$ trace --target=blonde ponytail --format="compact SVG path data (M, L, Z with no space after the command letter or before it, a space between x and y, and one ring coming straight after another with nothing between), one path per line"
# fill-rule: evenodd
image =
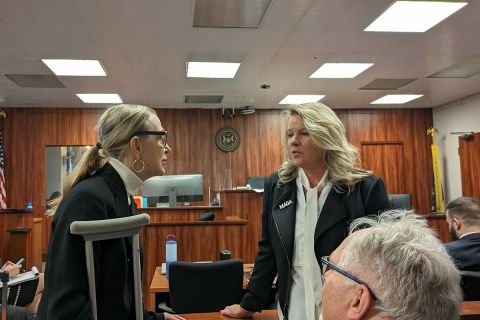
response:
M120 159L123 151L127 146L134 133L138 131L147 129L147 122L152 116L156 116L156 112L152 109L141 105L134 105L122 104L110 107L105 110L99 119L96 125L96 131L98 138L98 143L85 152L71 173L65 179L63 183L63 194L48 203L52 210L50 214L54 214L58 206L62 200L70 191L74 186L100 169L109 158Z

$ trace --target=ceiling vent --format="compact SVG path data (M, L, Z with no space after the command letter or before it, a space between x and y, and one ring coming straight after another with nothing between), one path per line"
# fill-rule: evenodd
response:
M223 99L223 95L185 95L184 98L184 102L187 103L193 103L206 104L211 103L216 104L221 103Z
M229 28L258 28L265 14L267 9L270 4L271 0L195 0L195 4L193 22L193 27Z
M383 79L377 78L379 79L375 79L369 83L358 89L363 90L396 90L416 80L417 79Z
M17 74L5 74L6 77L20 87L41 88L65 88L65 85L59 81L57 77L53 75L39 75Z
M256 111L254 107L250 106L245 106L245 107L240 109L240 114L245 115L251 114L256 112L254 111Z

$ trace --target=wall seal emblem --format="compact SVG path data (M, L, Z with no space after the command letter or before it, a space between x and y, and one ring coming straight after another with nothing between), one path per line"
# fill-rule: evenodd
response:
M235 150L239 147L240 143L240 136L238 132L234 129L229 127L225 127L220 129L219 129L216 134L215 139L216 144L219 149L225 152L231 152Z

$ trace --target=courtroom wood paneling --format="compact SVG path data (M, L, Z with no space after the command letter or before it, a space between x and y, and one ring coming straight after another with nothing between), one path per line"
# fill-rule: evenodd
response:
M258 110L254 114L227 119L220 118L220 110L190 109L157 109L165 129L169 131L169 140L172 150L167 167L167 174L188 173L198 172L203 173L210 184L212 190L221 190L225 173L220 169L226 161L226 154L216 148L214 140L215 133L223 126L229 126L239 131L241 138L240 148L232 153L232 175L234 185L244 185L247 176L269 175L281 165L284 151L280 140L284 130L280 110ZM8 116L3 125L8 203L9 207L25 207L27 201L33 201L35 216L40 217L44 214L45 201L45 145L91 145L96 143L94 126L103 109L52 109L16 108L7 110ZM420 212L426 213L430 212L431 160L426 129L432 125L431 109L390 109L348 110L338 109L337 112L345 125L348 138L359 149L362 141L402 141L405 149L406 167L411 173L406 179Z
M461 170L462 192L463 196L473 197L480 200L480 133L474 133L472 139L466 139L462 137L459 137L459 150Z
M278 169L283 160L283 149L281 138L284 133L284 123L280 115L281 110L258 110L254 114L223 119L220 115L220 110L208 109L156 109L164 128L169 131L168 141L172 149L166 169L167 174L192 173L203 173L205 177L205 190L220 191L224 185L227 155L216 147L214 139L218 129L228 126L237 130L241 137L240 147L232 153L232 179L234 185L244 185L248 176L266 176ZM97 141L93 128L103 109L7 108L7 119L3 120L2 127L4 142L6 186L9 207L25 207L28 200L33 202L33 216L19 218L14 222L15 226L33 228L33 217L44 217L46 201L45 168L46 146L67 145L94 145ZM337 113L345 125L349 141L360 150L363 142L402 142L404 150L407 192L413 193L414 207L422 213L429 213L431 201L431 166L430 143L425 131L433 124L431 109L338 109ZM232 210L245 219L258 219L255 233L259 238L259 209L250 208L247 200L244 205ZM249 238L249 234L236 230L229 241L249 242L248 246L243 246L249 255L255 255L251 248L256 241ZM6 226L5 218L0 214L0 238L3 243ZM158 237L146 232L150 243L158 241ZM4 255L6 246L0 245L0 256ZM44 243L44 251L48 238L46 232ZM162 257L153 257L153 264ZM194 219L200 211L188 217ZM223 217L231 214L225 210ZM200 204L208 204L208 198ZM31 239L39 239L35 234ZM28 250L34 250L31 244Z
M448 228L448 223L447 225L445 214L431 214L426 216L426 218L430 227L436 231L437 233L438 238L444 243L451 242L452 238Z
M361 153L363 167L369 169L377 176L382 178L387 188L387 192L390 194L398 194L411 193L407 191L405 164L404 147L403 142L362 142Z
M143 267L142 286L144 297L148 296L149 289L148 289L156 267L165 261L165 243L167 235L174 234L177 242L177 259L180 261L214 261L219 260L219 252L223 249L230 249L232 252L232 258L241 258L247 255L251 249L246 247L243 243L247 221L243 220L238 221L191 223L186 224L181 222L159 223L154 223L147 226L141 232L142 245L144 249L144 262ZM150 301L148 298L145 302L148 309L155 310L155 306L150 305Z
M426 214L431 212L432 163L430 149L430 142L426 133L427 129L433 125L431 109L374 109L358 110L350 109L346 110L341 109L336 111L346 128L348 140L358 148L365 142L402 143L404 150L404 159L406 192L412 194L413 206L419 213Z
M0 251L1 249L0 257L5 261L9 260L15 262L20 258L25 258L26 260L23 265L25 268L29 268L34 265L37 265L29 251L29 248L31 240L33 220L33 211L25 209L20 212L15 212L7 210L1 210L0 215Z
M31 259L33 263L31 264L37 266L41 271L42 254L43 250L44 230L44 218L33 218L33 224L31 240L31 248L32 246L31 253L32 257Z

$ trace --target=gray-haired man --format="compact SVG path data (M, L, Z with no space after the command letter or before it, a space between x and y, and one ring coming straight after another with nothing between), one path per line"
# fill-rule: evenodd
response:
M361 218L354 221L351 226L351 233L331 255L321 259L324 280L323 295L323 320L350 319L448 320L458 319L462 297L459 272L443 246L423 218L408 211L392 211L384 212L377 218ZM353 232L364 227L369 228Z

